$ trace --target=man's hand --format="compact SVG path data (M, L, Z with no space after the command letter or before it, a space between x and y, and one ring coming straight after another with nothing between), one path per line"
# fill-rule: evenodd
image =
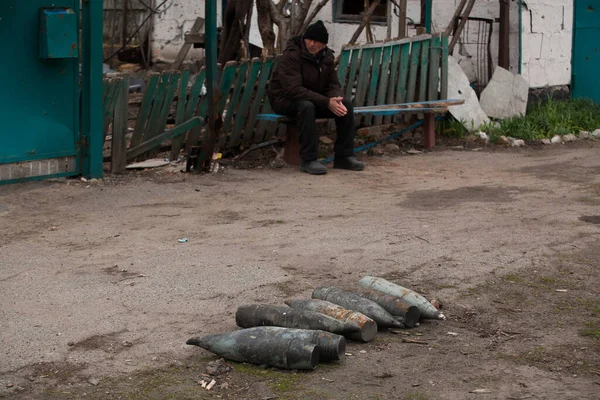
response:
M343 104L343 97L332 97L334 98L330 98L328 108L331 112L335 114L336 116L341 117L346 115L348 111L344 105Z

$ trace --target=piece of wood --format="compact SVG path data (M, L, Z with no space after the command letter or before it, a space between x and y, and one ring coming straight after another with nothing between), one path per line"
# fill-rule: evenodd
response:
M130 160L160 145L163 141L174 138L185 133L192 128L200 125L204 123L203 118L195 117L172 129L164 131L164 132L142 143L135 147L129 149L127 153L127 159Z
M162 73L157 88L156 94L152 103L152 107L148 117L149 119L145 129L142 135L142 143L153 137L159 130L159 121L162 108L165 99L165 95L171 75L168 73Z
M440 35L436 35L432 40L430 50L428 89L426 100L438 100L439 77L440 59L442 52L442 41Z
M181 77L178 94L178 99L176 115L176 126L179 125L185 121L185 112L187 96L187 92L190 73L186 69L183 73ZM181 135L172 140L172 143L170 157L171 160L177 160L183 144L185 139L185 135Z
M234 90L231 96L227 110L225 118L223 122L223 130L227 133L230 129L232 124L233 118L239 104L240 98L241 93L244 86L244 82L246 82L246 78L249 62L244 60L239 66L237 73L236 84L235 82Z
M380 4L381 0L373 0L370 6L364 14L363 13L363 18L357 29L353 35L348 43L353 45L360 36L365 27L370 21L372 15L379 4Z
M399 28L398 37L401 38L405 38L407 35L407 0L399 0L400 5L399 10Z
M424 125L423 129L424 133L424 145L425 149L432 149L435 145L435 117L433 113L429 113L424 115Z
M412 102L416 100L415 97L416 92L417 74L419 65L421 42L412 43L409 67L409 74L407 86L407 91L406 102Z
M417 340L408 339L406 338L402 338L402 342L405 343L410 343L424 345L428 345L428 342L421 341Z
M457 28L454 30L452 40L449 46L449 53L452 54L455 46L458 41L473 8L476 0L469 0L469 2L460 18L461 18L460 22Z
M181 75L180 73L173 73L170 78L169 83L158 118L158 120L155 126L154 130L148 138L156 136L164 130L175 95L178 88L179 82ZM148 158L155 158L158 154L158 149L153 149L148 153Z
M253 95L255 91L256 79L261 69L263 64L260 59L256 58L252 60L249 74L244 86L244 91L242 95L238 109L235 116L235 122L233 131L230 138L229 146L236 146L240 144L242 138L241 134L246 122L247 117L249 112L250 104Z
M382 48L379 48L374 51L371 67L371 72L369 80L369 88L366 105L371 106L375 105L375 101L377 93L382 64ZM364 117L364 124L369 125L371 124L371 116Z
M409 72L411 68L410 62L411 58L410 56L411 52L411 46L410 42L405 44L401 45L400 56L400 63L398 75L398 79L396 87L395 103L403 103L407 101L408 91L408 82ZM418 52L418 48L416 51Z
M218 114L222 116L224 110L231 93L232 89L232 84L235 78L236 73L238 68L238 63L234 61L229 61L225 66L221 75L220 83L219 88L221 95L220 99L217 106L217 110Z
M265 60L262 64L258 83L256 89L256 91L252 99L252 102L246 123L244 127L243 143L257 142L257 139L252 137L255 130L256 121L256 117L262 105L262 101L265 97L266 88L268 83L273 63L273 56Z
M127 123L128 119L128 104L129 82L129 78L123 78L123 80L118 96L113 124L112 140L111 145L111 173L120 173L126 168L126 155L127 149L126 136L128 131L128 127Z
M396 100L396 88L400 74L399 68L400 62L400 57L401 45L395 45L391 47L392 49L392 57L390 66L389 71L389 81L388 85L386 103L389 104L393 104ZM384 124L390 124L392 121L392 117L386 116L383 121Z
M136 121L133 134L130 143L130 147L134 147L141 143L143 134L147 125L149 122L149 117L160 76L159 74L152 74L148 82L147 88L140 107Z
M429 59L430 53L431 39L426 41L422 42L420 65L419 86L419 95L418 99L422 102L427 100L427 88L429 73Z
M356 92L354 104L355 107L365 105L365 102L367 91L369 84L371 65L374 49L368 48L361 51L359 70L358 74Z
M120 85L123 83L121 78L116 79L110 79L107 84L107 88L106 93L103 104L103 137L105 142L108 132L109 128L113 118L116 100L118 96Z
M356 48L355 50L351 50L352 54L351 55L350 70L345 90L346 89L345 98L349 99L353 99L353 90L357 75L361 50Z
M390 66L392 59L392 47L388 46L384 48L382 56L381 69L376 104L380 105L382 104L386 104L387 93L394 91L389 89L390 70ZM383 117L377 117L372 121L376 125L381 125L383 121Z
M184 35L184 43L193 45L196 44L205 44L206 40L205 34L197 33L189 33Z
M444 35L442 38L442 54L441 58L440 79L440 99L447 99L448 95L448 78L449 70L448 59L449 55L448 42L448 35Z
M180 50L176 59L173 64L173 68L179 70L183 64L192 45L191 43L185 42ZM195 34L199 33L204 26L205 22L203 18L197 17L190 31L190 34Z
M188 98L185 111L185 115L184 119L186 120L190 119L194 116L199 104L200 99L200 95L205 82L206 70L203 66L196 77Z
M454 29L456 25L456 20L458 17L462 12L465 6L467 0L461 0L449 24L444 32L445 35L448 36L451 34Z
M400 44L418 42L429 39L433 36L430 34L422 34L416 36L390 41L380 41L371 43L363 44L348 44L343 46L343 49L350 49L348 50L360 49L375 48L388 46L392 46Z

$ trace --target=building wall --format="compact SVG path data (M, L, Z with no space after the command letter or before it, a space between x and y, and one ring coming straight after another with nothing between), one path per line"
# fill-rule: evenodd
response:
M523 6L523 57L522 74L530 83L531 87L566 85L570 83L571 75L571 48L573 21L573 0L528 0ZM173 62L183 44L184 33L189 30L198 16L204 17L204 3L196 0L173 0L165 11L156 15L154 21L152 48L154 60ZM333 21L333 0L319 12L317 18L325 22L330 34L330 46L338 55L343 45L347 43L357 28L359 23L339 23ZM518 0L511 0L510 15L510 70L516 74L519 69L519 27ZM433 4L432 31L443 31L448 25L460 0L435 0ZM499 17L499 0L478 0L470 16L495 19ZM462 63L476 63L477 53L475 46L456 46L455 54ZM491 50L493 66L497 65L498 55L499 24L494 22ZM420 17L420 0L409 0L407 16L418 24ZM251 42L260 46L261 42L254 10L251 34ZM373 25L373 33L377 40L386 39L387 25ZM188 58L192 60L203 57L203 50L192 49ZM392 15L392 38L398 34L398 18ZM221 6L219 1L217 18L220 24L221 16ZM366 38L364 31L358 41L365 42ZM409 35L415 35L415 30L409 26Z

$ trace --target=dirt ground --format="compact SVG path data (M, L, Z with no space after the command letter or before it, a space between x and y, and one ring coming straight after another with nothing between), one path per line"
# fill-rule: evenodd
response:
M15 399L509 399L600 399L600 193L600 143L583 142L548 148L469 151L441 147L427 154L363 157L369 167L362 173L334 170L322 177L309 176L291 168L240 170L230 167L208 175L181 174L178 166L113 176L101 182L61 180L0 187L0 398ZM229 362L230 369L214 376L205 375L207 365L218 358L201 348L184 345L189 337L234 330L236 307L253 302L280 304L287 298L309 298L315 287L328 284L352 289L363 275L381 276L442 301L448 321L423 322L419 327L394 334L382 331L371 343L349 342L345 361L321 365L313 372L282 371ZM209 392L198 383L215 379L216 385Z

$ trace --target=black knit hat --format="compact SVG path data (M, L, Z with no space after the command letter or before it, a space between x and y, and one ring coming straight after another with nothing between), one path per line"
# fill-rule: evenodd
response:
M308 26L304 34L304 38L314 40L322 43L327 44L329 37L328 32L325 26L321 20L319 20L314 23Z

